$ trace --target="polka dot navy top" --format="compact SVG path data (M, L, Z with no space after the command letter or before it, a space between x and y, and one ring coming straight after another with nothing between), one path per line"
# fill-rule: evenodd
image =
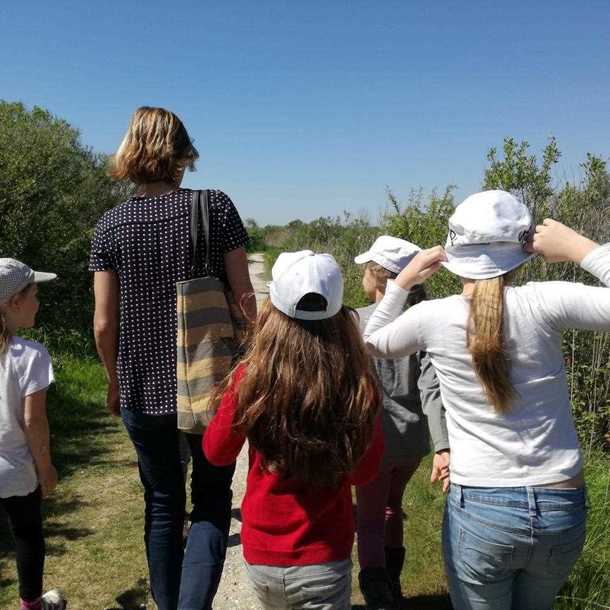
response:
M154 197L136 196L106 212L97 225L92 243L89 269L94 272L111 270L117 272L120 283L120 324L118 354L118 369L121 407L140 411L153 415L172 414L176 412L176 282L190 279L190 238L189 233L192 190L179 189L170 193ZM220 191L209 191L210 254L210 273L225 281L224 253L246 245L248 237L237 210L228 196ZM196 275L203 275L199 267ZM198 260L202 260L201 251Z

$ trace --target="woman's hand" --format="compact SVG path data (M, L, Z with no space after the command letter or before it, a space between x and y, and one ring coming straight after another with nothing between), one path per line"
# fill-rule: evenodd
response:
M109 382L107 392L106 405L109 412L114 416L120 416L120 396L118 380L114 380Z
M448 491L450 482L450 450L442 450L435 453L433 459L431 475L431 482L434 483L438 481L442 481L442 489L445 494Z
M439 270L442 261L447 261L444 249L440 246L436 246L432 248L420 251L400 273L394 281L398 285L405 290L409 290L416 285L421 284Z
M532 240L527 247L528 251L543 256L546 262L553 263L571 261L580 264L585 256L599 245L557 221L550 219L545 219L542 224L537 226Z

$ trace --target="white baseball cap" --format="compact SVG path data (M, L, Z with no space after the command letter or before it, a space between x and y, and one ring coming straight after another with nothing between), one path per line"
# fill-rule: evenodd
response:
M408 241L387 235L384 235L377 238L369 250L355 257L354 260L356 264L364 264L370 262L374 262L380 265L389 271L398 274L422 248Z
M30 267L15 259L9 258L0 258L0 303L6 302L13 296L25 288L28 284L44 282L56 279L56 274L50 273L33 271Z
M473 194L468 197L458 206L449 220L449 232L445 248L447 261L442 263L447 269L458 276L470 279L488 279L500 276L516 268L534 255L524 250L533 229L531 215L527 207L511 194L501 190L489 190Z
M330 318L337 314L341 309L343 304L343 280L340 268L335 259L329 254L317 254L310 250L281 253L272 268L272 280L269 284L271 301L275 307L291 318L303 320L318 320ZM326 308L321 311L308 311L298 308L298 304L305 295L314 293L323 297L326 302Z

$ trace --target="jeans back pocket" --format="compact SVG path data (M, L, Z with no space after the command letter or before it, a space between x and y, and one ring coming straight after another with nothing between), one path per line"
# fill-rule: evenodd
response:
M514 551L514 545L502 544L486 540L461 527L460 534L459 555L454 561L456 571L461 580L475 584L485 584L497 581L507 574L510 570Z

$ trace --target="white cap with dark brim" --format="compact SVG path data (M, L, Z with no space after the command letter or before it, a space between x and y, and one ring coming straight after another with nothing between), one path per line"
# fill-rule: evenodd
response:
M319 320L331 318L339 312L343 305L343 280L340 268L335 259L329 254L317 254L310 250L281 253L272 268L272 280L269 284L269 293L272 304L283 313L293 319L308 320ZM317 311L311 311L297 308L301 300L307 294L315 294L323 297L326 303L325 309Z

